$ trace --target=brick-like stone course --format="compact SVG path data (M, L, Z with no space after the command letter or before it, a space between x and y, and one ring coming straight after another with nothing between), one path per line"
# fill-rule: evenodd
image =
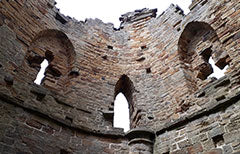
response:
M191 11L186 16L178 6L170 5L168 9L160 15L156 15L156 9L143 9L123 14L120 19L122 24L119 29L113 27L112 23L106 24L98 19L87 19L83 21L77 21L60 13L56 7L54 0L30 1L19 1L1 0L0 5L0 105L1 110L0 123L0 153L123 153L238 153L240 149L239 143L240 125L239 119L240 80L239 31L240 23L239 4L238 0L211 0L194 0L189 7ZM129 102L131 129L142 128L155 132L154 146L140 143L130 145L122 129L113 128L113 115L114 99L119 92L123 92ZM228 64L226 76L220 79L207 78L212 71L212 66L207 62L211 56L216 64L221 69ZM41 86L33 83L44 59L48 60L49 64L47 68Z

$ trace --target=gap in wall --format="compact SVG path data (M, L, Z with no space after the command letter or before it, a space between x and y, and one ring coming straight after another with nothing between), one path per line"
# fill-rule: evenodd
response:
M210 57L209 62L211 65L213 69L213 73L207 77L209 78L214 77L218 79L224 76L226 71L228 67L228 65L225 66L224 69L221 70L221 69L216 66L212 58L213 57Z
M115 101L114 102L114 118L113 127L122 128L124 129L124 132L126 132L130 129L130 125L129 110L129 106L128 102L126 98L123 94L124 93L119 93L116 97Z
M39 85L41 84L42 80L45 76L44 74L46 70L47 66L48 68L49 62L45 59L44 59L40 66L41 66L41 68L37 75L37 76L34 82L35 83Z

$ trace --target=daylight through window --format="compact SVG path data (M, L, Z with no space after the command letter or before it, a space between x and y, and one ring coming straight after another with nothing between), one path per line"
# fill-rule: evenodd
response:
M129 109L129 106L127 100L123 94L121 93L119 93L116 97L114 104L114 122L113 126L119 128L123 128L125 133L126 132L130 129Z
M212 58L213 57L210 57L209 62L211 65L213 69L213 73L209 76L209 78L212 77L216 77L218 79L224 76L226 71L228 67L228 65L225 66L224 69L220 70L222 69L218 69L220 68L216 66Z
M48 67L49 63L45 58L41 64L41 68L38 74L37 75L37 76L34 82L35 83L39 85L41 84L43 77L44 79L44 74L47 67Z

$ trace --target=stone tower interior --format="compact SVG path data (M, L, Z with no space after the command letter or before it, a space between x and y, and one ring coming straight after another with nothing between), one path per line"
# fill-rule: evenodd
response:
M239 0L193 0L190 6L190 12L186 16L178 6L172 5L163 13L157 17L155 9L144 9L124 14L120 17L121 25L119 29L114 28L112 24L106 24L97 19L89 19L83 22L65 16L56 8L54 0L0 0L0 154L7 154L169 154L240 154L240 24L240 5ZM113 127L113 110L115 96L121 92L125 95L129 103L130 123L130 130L125 134L122 129ZM208 61L211 56L215 64L221 69L228 65L225 76L219 79L207 77L214 71ZM45 58L49 63L41 86L33 83L40 69L40 65Z

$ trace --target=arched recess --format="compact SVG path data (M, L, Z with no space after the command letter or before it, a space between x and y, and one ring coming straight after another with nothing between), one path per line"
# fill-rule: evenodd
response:
M68 86L69 79L69 75L75 61L75 55L74 48L71 42L65 33L62 32L58 30L53 29L49 29L47 30L41 31L41 32L37 34L35 38L33 39L28 51L26 58L28 64L32 69L30 70L34 71L29 73L35 74L33 76L32 82L36 78L36 74L37 74L40 68L40 65L45 58L47 60L49 64L45 72L45 76L41 84L49 88L61 90Z
M134 111L134 107L133 96L134 88L133 83L127 75L122 75L116 84L115 89L114 99L116 99L116 96L120 93L122 93L124 95L128 102L129 108L130 124L130 128L132 128L132 116Z
M198 86L198 82L206 79L209 75L213 73L213 69L210 63L209 62L210 57L213 56L214 53L218 53L221 49L221 45L217 35L214 29L208 24L204 22L200 22L194 21L187 24L180 37L178 43L178 50L181 63L185 73L186 73L185 77L189 83L188 85L191 92L196 90ZM222 66L227 65L227 63L222 63L221 69L223 68Z

